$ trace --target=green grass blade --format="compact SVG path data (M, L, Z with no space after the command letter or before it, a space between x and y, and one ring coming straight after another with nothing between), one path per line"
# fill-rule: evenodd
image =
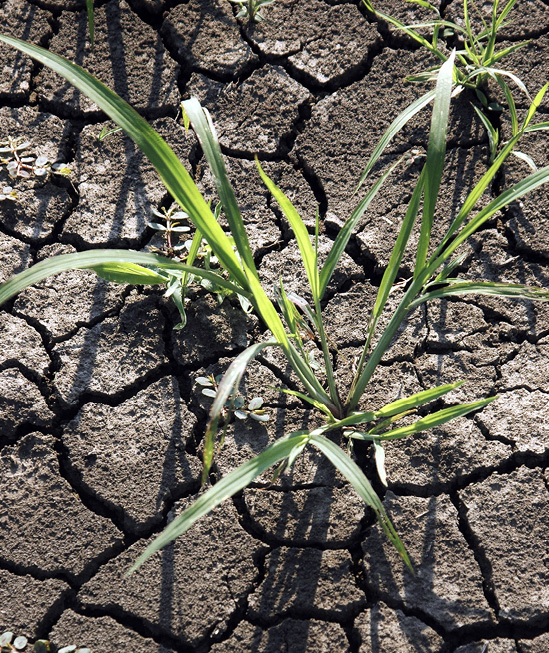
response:
M532 41L528 40L523 42L518 43L503 49L495 53L492 57L491 61L486 63L492 66L513 52L523 47Z
M523 124L522 126L522 130L525 130L528 126L540 105L549 87L549 82L547 82L538 92L529 108Z
M195 503L172 521L167 527L146 549L138 558L128 573L133 572L155 553L173 541L187 530L200 518L213 510L226 499L232 496L249 485L254 479L262 474L265 470L290 456L296 447L302 447L310 437L308 433L297 432L274 443L257 456L243 464L223 478L195 501Z
M425 180L423 214L420 235L417 250L414 277L424 268L430 241L433 220L443 171L446 148L447 130L451 95L452 91L455 50L440 69L436 85L434 102L425 168Z
M378 496L373 489L369 481L357 464L334 443L323 436L318 434L311 434L310 443L319 449L351 484L365 503L373 509L385 533L403 559L409 569L413 572L412 566L404 546L393 526Z
M12 46L35 59L63 77L93 101L134 140L156 169L168 191L188 214L195 225L204 235L222 265L244 289L248 289L246 277L225 233L215 219L210 209L188 173L173 151L161 137L138 113L116 94L91 75L75 64L38 46L4 35L0 35L0 41Z
M201 232L197 229L194 233L186 260L188 265L193 265L196 258L200 249L203 237ZM185 274L182 280L182 287L184 292L185 292L190 280L190 275Z
M499 30L507 16L515 4L516 4L517 0L509 0L507 4L504 8L499 16L496 21L496 30Z
M549 121L545 121L547 122L538 123L531 125L527 126L524 131L525 133L529 133L537 131L545 130L549 130Z
M350 217L339 231L320 273L320 299L324 295L327 286L340 259L344 252L358 222L364 214L377 193L388 177L400 164L404 160L405 156L403 156L387 170L373 186L355 209Z
M547 166L531 174L505 191L477 214L459 233L446 248L439 258L440 263L449 258L458 247L496 212L508 204L520 198L549 181L549 166Z
M464 381L459 381L451 384L442 385L410 396L390 403L380 409L375 411L375 419L384 419L418 407L430 402L434 401L451 391L463 385Z
M448 229L444 237L431 257L429 263L431 263L437 259L452 237L463 224L480 198L494 178L498 171L512 151L519 139L519 134L508 142L497 157L494 162L469 194L454 220Z
M416 100L402 111L391 124L378 143L373 152L360 179L354 193L358 191L384 151L387 147L394 136L418 113L434 99L435 95L435 90L431 90Z
M498 397L491 397L469 404L462 404L443 409L418 420L412 424L395 429L378 435L379 440L398 439L434 428L441 425L484 407ZM349 435L353 439L372 439L369 437L361 437L359 433Z
M217 191L227 219L238 253L250 271L257 277L256 269L248 238L238 204L232 187L228 178L222 154L215 130L211 120L196 98L182 102L182 106L192 125L213 175Z
M133 263L123 263L116 261L96 265L91 269L100 277L111 282L138 285L144 285L161 284L166 283L167 277L161 275L149 269Z
M549 290L539 287L534 287L518 284L501 283L491 282L462 282L452 284L430 292L425 293L412 303L413 307L432 299L441 299L457 295L476 294L496 296L518 299L534 300L539 301L549 301Z
M278 345L276 341L272 340L250 346L238 355L226 371L218 387L217 392L210 410L209 421L206 430L203 457L203 469L201 482L204 484L207 480L213 459L216 433L221 414L228 400L240 383L248 365L264 348Z
M378 17L381 18L404 32L414 40L422 45L426 48L433 54L443 61L446 61L446 56L428 40L422 36L412 28L391 16L375 9L371 0L363 0L363 4Z
M424 167L416 185L411 198L401 227L398 235L388 264L383 276L372 312L370 320L367 342L364 349L367 350L375 329L378 319L384 308L395 280L419 210L419 206L425 182L425 167Z
M230 291L244 296L250 300L251 294L222 277L214 272L186 265L155 254L125 250L90 250L83 252L59 255L42 261L22 272L0 285L0 306L26 287L33 285L46 278L68 270L85 269L93 269L97 266L100 271L105 269L105 265L132 264L150 267L156 269L167 269L192 274L211 281ZM139 283L151 283L145 281Z
M263 170L256 156L256 163L261 178L263 182L279 204L293 231L299 248L311 290L312 295L315 303L320 300L320 284L315 249L314 249L307 229L301 217L291 202L287 197L266 174Z
M86 0L86 5L88 21L89 34L90 38L90 42L93 48L94 42L94 9L93 0Z
M509 87L505 81L500 77L502 76L497 76L496 79L498 84L504 93L507 101L510 115L511 119L512 129L512 135L515 136L517 135L519 130L518 123L518 117L516 109L516 105L513 96Z

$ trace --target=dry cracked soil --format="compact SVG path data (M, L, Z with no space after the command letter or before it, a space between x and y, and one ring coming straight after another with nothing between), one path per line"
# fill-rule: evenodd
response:
M499 394L499 400L473 416L387 447L388 490L376 484L413 560L415 575L409 574L344 479L319 457L309 453L274 485L264 476L127 578L124 573L150 540L200 492L200 450L209 405L195 385L196 377L224 371L233 356L262 335L254 317L244 317L229 299L220 305L208 294L194 291L185 331L173 331L179 317L160 291L106 283L87 272L66 272L21 292L0 314L0 630L91 648L92 652L372 652L541 653L549 651L549 408L549 306L478 297L430 304L412 315L395 346L385 356L367 397L370 407L434 385L467 378L468 383L448 396L448 404ZM258 26L235 18L238 9L225 0L99 0L96 4L96 44L90 48L83 0L0 0L1 31L37 43L82 65L132 103L169 141L209 198L213 185L197 143L180 122L179 101L195 95L211 111L265 282L283 278L290 289L303 290L304 278L290 229L257 176L253 159L256 154L312 227L317 205L321 216L321 252L325 254L353 204L353 187L384 128L424 90L403 78L434 63L421 49L366 12L359 2L332 0L276 0ZM0 49L0 137L26 137L34 151L70 164L71 178L17 179L18 202L0 201L0 281L53 254L103 247L146 249L161 242L147 223L171 200L140 151L118 132L98 141L102 128L112 126L97 107L49 71L3 45ZM344 386L365 332L366 319L408 200L417 165L400 171L359 225L328 292L325 311L330 334L338 346L338 381ZM543 188L499 213L465 248L464 276L547 286L549 273L548 192ZM253 362L242 384L247 397L262 395L272 416L268 423L237 422L230 426L214 472L223 475L283 434L316 422L297 400L269 388L296 383L276 354L267 353ZM471 107L475 97L464 93L452 104L448 160L435 229L439 234L488 166L487 134ZM549 0L518 0L511 23L499 34L502 45L531 40L509 57L507 65L535 92L549 77ZM392 142L384 160L425 145L430 116L425 111ZM511 161L481 202L528 172L523 161ZM392 0L378 4L405 21L423 20L423 8ZM547 139L542 133L522 146L539 167L549 163ZM370 450L357 449L359 463L374 477ZM460 18L460 0L442 5L446 17ZM508 114L495 118L504 139L510 134ZM541 120L548 120L549 104L541 105ZM410 275L410 260L404 260L402 275ZM517 92L519 110L527 101Z

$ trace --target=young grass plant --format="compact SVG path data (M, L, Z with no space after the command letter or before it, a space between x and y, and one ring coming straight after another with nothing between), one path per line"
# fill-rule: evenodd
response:
M79 67L40 48L9 37L0 38L62 75L97 104L134 139L155 167L169 192L196 227L195 239L205 239L220 263L221 272L194 267L192 260L178 261L155 254L118 250L96 250L59 256L38 263L0 286L0 305L25 287L67 269L90 269L108 280L136 284L168 285L191 274L241 295L271 332L273 338L254 344L237 356L218 385L204 441L203 481L207 481L215 448L217 427L251 360L267 347L279 347L304 388L287 391L316 408L325 421L321 427L289 433L214 484L182 514L176 517L136 561L133 570L229 497L240 491L273 466L291 466L306 448L314 447L325 455L375 513L385 533L411 569L410 559L380 500L361 468L332 438L343 436L349 444L358 439L373 442L380 478L385 481L383 443L444 424L483 407L496 397L434 410L410 423L410 417L416 410L444 396L460 384L446 384L376 408L363 405L365 391L381 359L410 313L423 302L467 293L481 293L541 300L549 299L547 290L516 285L466 281L452 276L457 264L452 258L459 246L501 208L549 180L549 167L539 170L517 183L475 214L474 206L493 179L514 145L508 144L473 189L440 243L431 242L445 155L448 117L454 82L455 54L451 54L438 71L427 153L369 319L367 336L354 378L347 396L340 395L321 311L324 294L355 227L398 162L376 180L338 234L323 266L318 265L318 216L313 240L295 207L257 163L259 175L280 206L294 232L307 277L312 303L286 292L281 283L277 293L279 311L261 285L242 217L231 185L211 118L195 98L184 102L185 118L193 127L213 175L230 234L224 232L208 204L175 154L156 132L122 99ZM396 278L415 223L421 221L414 273L401 300L383 331L378 335L378 324ZM303 325L313 332L323 357L326 382L322 381L303 345ZM514 138L515 142L525 133L547 88L542 88ZM374 153L374 164L383 148Z
M490 112L500 113L503 108L499 103L489 100L487 82L491 79L495 81L503 93L510 114L513 138L519 133L519 122L514 98L508 80L515 84L531 103L530 95L524 82L513 72L500 67L502 60L511 53L526 45L527 41L497 49L497 36L500 29L509 23L507 19L517 0L512 0L500 5L500 0L493 0L491 16L488 22L482 15L473 0L463 0L464 26L442 18L437 8L424 0L404 0L433 12L435 16L433 20L408 25L377 8L377 4L370 0L362 0L368 10L410 37L434 55L441 63L421 73L408 76L407 81L423 82L432 80L438 75L441 65L449 59L450 52L445 40L457 40L461 45L460 49L455 51L453 77L457 92L466 89L473 89L482 106L482 110L473 104L473 108L487 131L490 148L489 163L494 162L501 144L499 129L494 126ZM429 91L413 103L398 118L377 146L382 151L391 138L417 113L433 99L433 91ZM512 148L511 153L526 162L531 168L536 169L530 157ZM527 131L549 129L549 122L528 127ZM371 161L364 172L361 182L372 168L376 161ZM423 30L433 30L431 39L425 38ZM473 26L479 23L482 29L476 31Z

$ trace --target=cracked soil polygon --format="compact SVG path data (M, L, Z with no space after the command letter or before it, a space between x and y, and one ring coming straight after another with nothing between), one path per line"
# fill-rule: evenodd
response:
M358 653L375 653L379 651L385 653L400 653L404 651L414 651L418 650L428 653L439 651L443 643L441 637L431 628L414 616L407 616L400 610L393 610L381 602L359 614L354 623L354 627L360 635L361 643Z
M94 14L96 43L91 48L88 33L88 16L85 10L78 13L63 12L59 18L59 30L50 41L49 48L52 52L62 52L65 57L86 69L138 109L157 113L167 106L175 107L179 101L177 82L178 65L169 55L157 33L134 14L124 0L118 2L112 0L96 8ZM96 113L100 110L94 103L45 67L39 76L37 88L40 99L49 110L58 112L66 116L81 116L87 113Z
M89 563L109 550L121 540L121 533L110 520L94 513L83 504L65 479L61 477L53 437L32 433L22 438L16 445L4 447L0 455L0 524L1 532L7 536L0 539L0 560L5 560L23 570L62 574L74 577L82 573Z
M478 538L491 572L491 579L499 608L499 616L508 621L546 621L549 617L549 588L546 581L546 571L549 564L549 554L547 548L547 533L549 526L549 496L540 470L521 467L509 474L493 474L483 481L472 485L459 493L466 509L466 517L474 534Z
M197 485L201 468L199 460L185 453L186 435L192 433L196 420L179 397L179 388L175 379L165 377L117 406L94 403L86 404L65 429L64 442L71 467L91 491L103 501L123 511L123 526L132 532L152 521L164 507L167 497L173 492L186 490L191 485Z
M229 503L204 518L173 544L158 553L145 565L128 577L123 576L144 548L141 541L107 564L80 590L79 599L83 604L112 614L129 615L159 633L168 634L190 647L196 646L211 633L218 635L225 631L232 616L243 609L247 594L251 591L258 572L254 564L254 558L263 547L239 526L237 512ZM178 502L172 517L189 505L189 501Z
M409 554L415 573L411 573L388 542L379 525L375 526L363 543L366 582L372 592L386 602L396 603L418 615L424 615L444 629L450 631L478 622L488 624L495 622L495 617L483 593L482 575L474 556L459 528L458 512L448 497L397 497L388 491L384 504Z

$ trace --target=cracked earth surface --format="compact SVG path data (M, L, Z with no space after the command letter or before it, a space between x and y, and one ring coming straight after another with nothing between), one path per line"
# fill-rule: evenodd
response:
M273 487L265 475L127 578L124 574L148 542L200 492L200 448L209 404L196 390L195 378L225 370L233 356L262 335L254 318L198 292L189 308L187 329L174 332L178 315L160 292L108 284L87 272L66 272L21 292L0 315L0 630L89 647L95 652L371 652L542 653L549 650L549 410L549 305L480 298L434 303L413 314L376 374L367 399L371 407L434 385L468 379L446 399L450 403L498 394L501 398L476 415L387 447L388 490L377 486L412 559L416 576L406 570L361 502L321 455L310 451ZM321 255L325 255L353 203L350 195L370 153L389 122L422 91L402 78L431 64L426 54L367 14L358 2L275 0L264 23L251 26L235 19L236 10L225 0L112 0L96 2L96 46L90 49L84 3L77 0L0 0L1 31L38 43L81 64L133 104L164 135L209 197L214 187L194 137L184 131L177 112L180 101L194 94L212 113L264 281L283 279L288 289L304 288L291 231L254 171L255 153L312 227L317 204L322 222ZM156 209L170 206L170 199L140 151L119 132L97 141L106 119L96 106L43 67L1 45L0 135L25 136L39 152L71 164L72 178L18 181L19 203L0 202L0 281L48 256L98 247L147 249L159 241L147 224ZM328 292L325 321L338 348L337 381L348 385L350 365L364 337L367 316L409 198L416 169L402 170L360 224ZM472 277L547 286L549 267L546 187L494 217L467 245L465 271ZM297 386L277 354L269 351L252 363L243 383L247 396L262 395L273 417L269 423L232 423L215 470L223 475L285 433L312 424L317 419L294 398L270 390L269 386ZM441 234L470 187L487 169L488 139L464 94L452 106L446 175L435 229ZM501 32L502 42L532 41L509 57L508 63L534 92L549 78L549 0L518 0L514 21ZM429 116L423 112L391 144L386 157L425 145ZM481 202L525 174L523 163L511 162ZM391 0L384 9L409 22L423 19L422 9ZM547 138L537 137L525 146L537 165L548 165ZM369 452L358 448L359 462L370 475L375 474ZM446 17L460 17L460 1L443 2ZM504 139L511 128L503 115L500 126ZM411 259L403 260L403 274L410 274ZM549 120L546 102L540 120Z

